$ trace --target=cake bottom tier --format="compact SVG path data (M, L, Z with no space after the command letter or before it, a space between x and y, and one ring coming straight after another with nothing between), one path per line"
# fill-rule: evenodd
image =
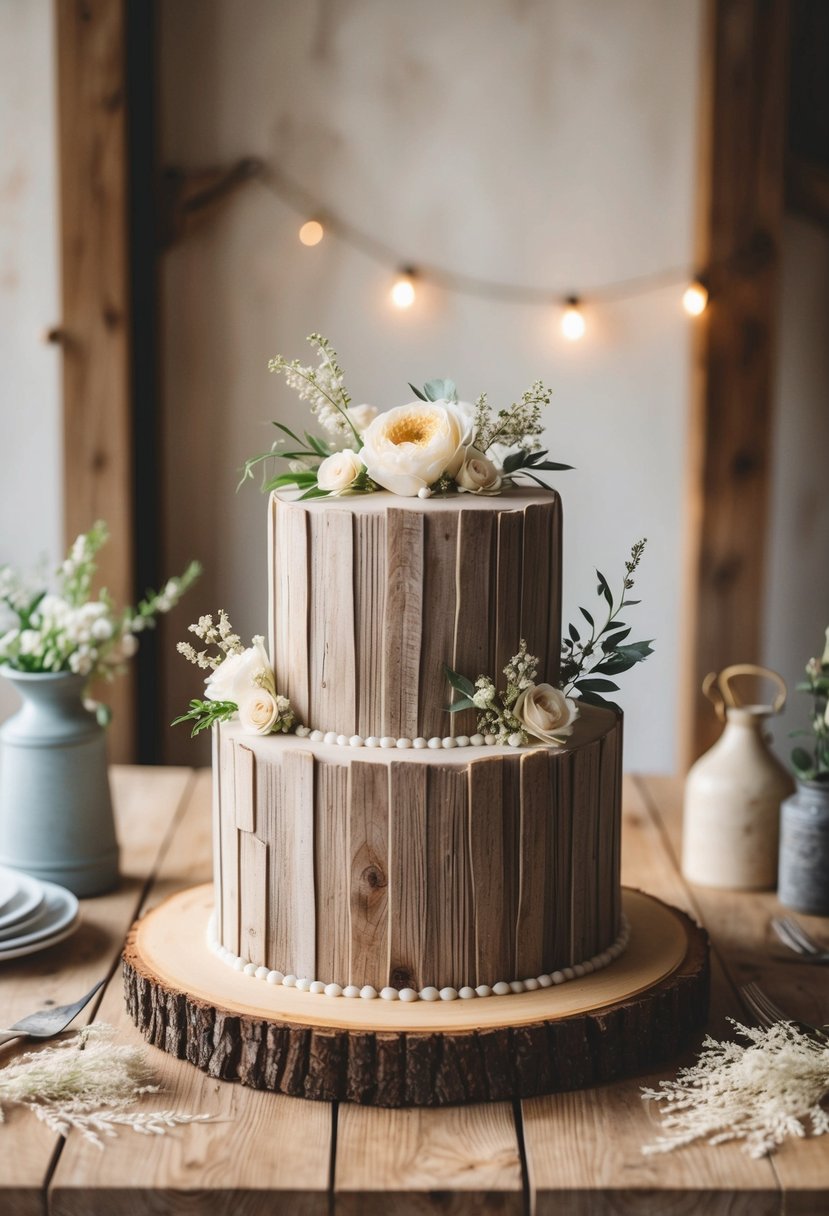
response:
M256 967L343 987L408 990L477 988L542 976L604 956L621 935L620 883L621 719L608 711L585 707L566 746L529 748L468 748L434 752L340 747L289 736L252 737L232 722L216 729L214 737L214 875L217 944Z

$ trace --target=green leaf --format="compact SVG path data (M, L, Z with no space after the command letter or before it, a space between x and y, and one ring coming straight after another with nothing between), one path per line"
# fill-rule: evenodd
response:
M616 649L629 635L631 631L631 627L624 627L618 632L613 633L604 638L602 642L602 646L606 654Z
M591 671L598 674L611 675L619 675L632 668L642 659L638 657L623 656L615 653L608 656L601 662L593 667Z
M504 460L503 465L503 469L505 473L510 473L522 468L526 462L527 454L523 449L520 451L508 454Z
M568 626L568 631L569 635L573 642L579 643L580 639L580 635L578 630L575 625L571 622Z
M315 486L317 482L317 476L316 471L301 471L296 473L292 472L283 473L272 479L267 483L266 490L272 490L277 489L283 486L293 486L302 487Z
M558 462L546 461L541 462L533 462L532 467L542 470L549 471L564 471L571 470L575 467L568 464Z
M611 710L621 715L621 709L617 704L607 700L599 694L588 691L580 695L580 699L587 704Z
M428 400L424 393L420 390L414 385L409 381L409 387L413 392L418 399L422 401Z
M814 773L814 767L813 758L808 751L800 747L792 749L791 756L792 765L799 776L807 779Z
M576 686L580 692L605 692L618 691L618 685L608 679L598 678L594 678L590 677L578 681Z
M326 490L322 490L318 486L314 485L301 494L297 501L301 501L329 496L330 492Z
M271 424L290 437L296 444L301 444L302 440L289 428L283 424L275 421Z
M311 434L306 432L305 437L310 446L318 456L325 458L331 454L330 446L326 442Z
M467 697L465 697L446 708L449 713L454 713L471 708L475 708L474 702Z
M595 626L594 618L592 616L585 608L581 607L580 606L579 610L592 628Z
M598 569L596 571L598 582L597 594L602 594L612 611L613 605L613 596L606 578Z
M454 671L444 664L444 670L447 680L453 688L464 696L470 699L474 696L476 690L474 684L466 677Z
M452 402L457 401L457 393L455 383L449 379L433 379L426 382L423 387L426 400L435 401L443 399Z
M632 606L636 606L641 604L642 600L630 600L626 599L622 601L622 607Z
M552 491L553 487L548 484L525 469L519 470L522 473L544 489Z

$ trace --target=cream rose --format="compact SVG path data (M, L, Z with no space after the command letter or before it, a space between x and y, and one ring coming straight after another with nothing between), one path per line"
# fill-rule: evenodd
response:
M206 680L205 695L208 700L225 701L239 704L244 694L255 688L275 693L274 678L262 636L252 638L252 645L241 653L227 656Z
M575 701L567 697L558 689L548 684L531 685L521 693L513 709L513 713L528 734L544 743L554 743L571 734L573 729L573 724L579 713L578 707Z
M317 471L317 483L320 489L335 494L339 494L350 488L363 467L361 460L358 454L348 448L329 456L322 460Z
M378 410L374 407L368 404L360 404L360 405L349 407L346 412L348 418L358 433L362 434L370 424L378 416Z
M421 489L428 488L445 473L455 477L463 462L464 452L473 430L472 408L465 403L438 400L434 402L414 402L381 413L370 423L363 435L363 447L360 453L371 479L392 492L402 496L416 496Z
M492 494L498 491L501 485L502 479L498 470L491 460L476 448L470 446L466 450L463 462L455 478L459 489L468 492L487 494Z
M279 706L276 696L266 688L256 687L244 693L238 703L239 718L243 729L249 733L264 735L271 733L280 715Z

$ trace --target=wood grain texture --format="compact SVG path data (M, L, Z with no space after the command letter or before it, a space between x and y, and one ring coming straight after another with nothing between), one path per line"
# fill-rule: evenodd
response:
M235 749L233 741L227 737L226 731L220 726L219 731L220 743L219 800L221 817L220 836L218 843L221 853L222 892L221 901L222 920L219 926L220 940L227 948L239 953L240 914L239 909L240 890L239 859L239 834L236 824L235 799Z
M318 977L330 982L349 975L350 935L349 929L350 899L348 837L348 772L344 766L320 762L316 765L314 850L316 905L316 949Z
M475 978L468 981L473 986L517 978L515 951L520 876L520 804L513 795L519 771L519 759L515 756L508 764L496 758L474 761L469 768L469 850L472 886L474 894L474 924Z
M451 664L454 670L474 681L481 674L495 674L493 665L495 632L492 628L495 576L494 570L496 521L493 515L461 509L458 517L455 628ZM452 715L451 726L445 733L470 735L476 733L477 711L466 710ZM453 701L459 698L447 684L446 691Z
M222 838L222 782L221 759L221 730L218 723L211 728L212 765L211 770L211 809L214 906L217 936L221 934L224 926L223 915Z
M444 664L451 663L454 645L456 610L456 570L458 535L458 516L454 514L426 515L424 522L424 578L423 593L424 615L421 645L421 669L420 673L421 703L420 731L424 737L441 737L453 731L452 717L445 711L450 702L451 690L446 680Z
M524 512L522 574L521 636L527 643L529 653L539 657L539 682L555 683L560 645L560 633L552 654L550 652L550 622L552 613L551 590L560 585L560 570L553 569L556 558L560 559L560 547L554 546L553 503L542 505L529 505Z
M387 541L385 611L382 734L394 737L416 738L419 733L419 677L423 607L423 514L391 509L386 514Z
M261 838L268 846L268 884L267 965L300 976L314 976L316 963L316 915L314 861L314 759L307 753L288 751L281 758L281 764L257 763L258 783L257 794L260 811L258 830Z
M254 755L250 748L237 741L233 744L235 751L234 762L235 816L236 826L242 831L250 833L256 831L256 776Z
M384 665L383 637L384 633L386 576L386 519L380 514L357 514L354 518L355 567L354 572L355 618L355 642L357 654L357 731L364 738L377 734L383 717Z
M520 785L519 876L515 944L515 978L535 977L552 969L546 966L545 949L549 926L555 920L555 893L552 888L549 861L552 851L551 829L552 825L549 757L545 750L530 750L520 758Z
M99 519L107 520L111 540L98 559L97 585L106 586L117 603L134 603L134 549L130 311L126 49L126 6L123 0L90 0L83 4L55 0L61 280L64 462L63 513L66 544ZM107 739L111 758L122 762L135 758L135 675L130 669L104 696L114 712Z
M305 512L294 510L273 496L274 522L274 568L271 648L277 687L289 697L300 721L309 722L310 705L309 686L309 583L310 579L307 519Z
M352 735L356 730L356 673L354 611L352 518L349 512L334 510L309 516L310 558L309 704L307 720L323 730Z
M572 773L572 832L571 957L574 962L591 957L597 951L597 934L599 826L601 741L596 741L569 757ZM609 901L612 894L608 891L604 895Z
M521 1215L523 1208L521 1161L512 1107L501 1103L475 1109L474 1118L469 1108L421 1109L382 1111L350 1105L342 1107L338 1122L338 1152L333 1183L337 1216L422 1216L436 1210L451 1216L477 1211Z
M390 767L389 826L390 856L389 885L389 984L399 988L412 987L417 990L432 982L426 968L427 842L428 836L427 769L393 761Z
M708 285L713 303L694 327L693 378L687 455L686 540L683 687L682 762L686 766L714 743L720 728L700 690L705 674L737 661L757 662L762 659L762 620L767 524L773 445L773 413L779 259L784 201L784 171L790 6L783 0L732 0L707 6L706 71L701 92L701 150L698 183L696 265L711 268Z
M519 511L503 511L497 517L495 573L496 580L494 653L492 678L499 677L510 659L517 651L521 636L523 533L524 513Z
M550 830L551 854L549 862L555 896L555 913L546 926L548 936L544 945L550 962L550 970L557 969L576 961L572 956L573 874L572 848L574 811L572 769L568 756L558 756L550 759L553 786L552 819Z
M432 977L430 983L437 987L459 986L469 981L474 969L472 886L469 858L468 811L468 780L463 771L435 766L427 770L429 811L427 821L426 879L427 886L425 971Z
M250 832L241 832L239 840L240 850L240 872L243 877L240 887L240 954L247 961L262 965L267 957L268 899L268 845Z
M348 777L348 845L350 888L350 961L348 982L360 986L370 984L379 990L388 982L388 904L389 836L388 774L385 767L354 760L350 766Z

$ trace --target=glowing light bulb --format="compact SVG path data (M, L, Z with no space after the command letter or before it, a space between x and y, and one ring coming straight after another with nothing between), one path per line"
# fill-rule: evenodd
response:
M586 328L585 321L578 298L570 296L561 317L561 330L564 337L570 341L577 341L583 337Z
M701 281L696 280L688 286L683 295L682 300L683 307L690 316L699 316L704 312L708 304L709 296L707 289Z
M299 238L302 244L309 247L315 246L323 239L324 233L323 225L317 220L312 219L304 223L299 230Z
M416 298L416 292L413 279L413 273L409 271L403 271L396 278L392 287L390 295L392 303L399 309L404 310L410 308Z

